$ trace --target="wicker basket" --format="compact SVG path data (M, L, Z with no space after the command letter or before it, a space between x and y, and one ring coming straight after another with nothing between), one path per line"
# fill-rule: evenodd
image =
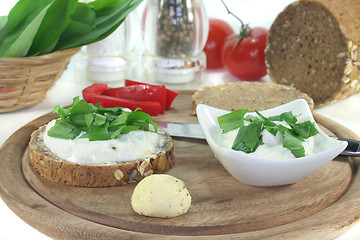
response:
M46 93L60 77L66 68L72 56L80 50L78 48L54 52L42 56L14 58L0 58L0 112L9 112L33 106L39 103L46 97Z

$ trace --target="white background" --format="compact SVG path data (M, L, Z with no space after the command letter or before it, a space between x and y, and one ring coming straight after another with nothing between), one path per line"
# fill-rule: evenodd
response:
M1 146L12 133L30 121L48 112L52 111L55 105L70 105L72 97L81 96L81 91L85 85L75 81L74 74L74 69L71 63L68 69L52 89L48 92L47 97L43 102L34 107L10 113L0 113L0 144ZM269 28L277 15L283 8L293 1L287 0L274 0L270 1L262 0L253 1L247 0L228 0L227 3L229 8L245 22L251 24L251 26L263 26ZM345 100L326 107L316 109L316 111L336 121L350 129L360 136L360 93ZM11 239L48 239L48 237L39 232L24 222L19 218L8 208L4 202L0 199L0 240ZM237 30L240 25L232 16L228 15L220 0L206 0L206 6L209 17L214 17L221 18L227 21ZM206 85L237 80L224 70L207 71L207 80ZM348 232L337 239L343 239L360 239L360 225L358 224ZM6 15L16 1L14 0L0 0L0 15ZM269 81L268 77L264 77L263 81ZM142 49L140 38L139 43L139 49ZM140 13L144 4L138 9ZM1 169L0 172L5 171L7 169Z

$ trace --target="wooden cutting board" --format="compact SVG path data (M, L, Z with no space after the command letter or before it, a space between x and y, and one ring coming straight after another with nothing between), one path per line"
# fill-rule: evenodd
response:
M279 187L262 188L245 185L230 176L213 155L205 141L175 138L176 165L168 173L183 180L192 195L192 204L188 213L177 218L163 219L140 216L131 209L130 200L135 184L124 186L105 188L82 188L69 186L46 180L33 172L28 163L27 146L31 132L56 116L52 114L47 114L21 128L5 143L0 151L0 169L8 169L0 174L0 194L6 204L25 221L40 231L54 238L63 239L115 239L119 238L136 239L145 238L149 239L172 238L197 238L232 239L236 237L243 239L277 239L281 237L285 239L296 238L331 239L343 233L360 218L360 184L357 171L352 172L353 162L359 159L339 157L309 177L295 184ZM197 122L196 117L191 115L191 92L183 91L175 100L173 109L164 115L154 118L160 120L188 122ZM356 134L320 115L315 114L316 121L327 131L341 137L356 138Z

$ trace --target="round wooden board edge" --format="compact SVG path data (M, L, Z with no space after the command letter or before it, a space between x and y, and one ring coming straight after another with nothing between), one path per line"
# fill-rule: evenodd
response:
M53 114L47 114L29 123L14 133L4 144L0 150L0 157L6 155L6 153L15 151L19 154L11 157L12 160L0 158L0 169L10 168L8 174L4 174L0 175L0 195L9 208L27 223L43 233L53 238L68 239L115 239L120 236L125 239L136 239L145 237L149 239L184 239L189 237L136 233L110 227L89 221L75 216L62 210L48 202L35 192L28 184L22 174L21 161L23 155L27 147L31 132L41 125L53 118ZM312 238L331 239L340 235L350 228L360 217L360 209L358 206L360 202L360 182L358 172L355 172L353 181L347 192L336 202L331 206L312 216L286 225L261 231L237 234L233 234L214 236L202 236L193 238L220 239L232 239L239 236L243 239L278 239L279 237L287 239L294 238ZM329 121L330 125L337 127L338 137L358 138L354 133L342 126L326 118L321 116L322 120ZM318 217L325 217L327 212L334 212L338 219L335 221L329 217L320 227L316 225ZM51 217L47 216L50 210L53 214ZM16 140L18 144L11 144ZM304 227L299 229L299 224ZM18 188L13 186L18 184Z

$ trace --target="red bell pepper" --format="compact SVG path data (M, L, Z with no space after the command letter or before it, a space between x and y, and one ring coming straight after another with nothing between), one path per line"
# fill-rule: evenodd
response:
M167 89L166 90L166 97L165 106L165 110L169 110L170 108L172 103L178 94L178 93L175 92L171 90ZM140 85L157 86L159 85L154 85L141 82L139 82L131 80L126 79L125 82L125 86Z
M153 116L158 116L161 111L161 106L159 102L153 101L139 101L131 100L123 98L114 97L103 95L102 94L107 88L107 84L96 83L86 88L82 91L83 97L87 102L95 104L100 103L100 106L105 108L116 107L125 107L131 109L132 111L139 107L145 112Z
M155 101L160 103L161 107L161 112L159 113L164 113L165 109L166 93L166 89L164 85L156 85L152 86L146 85L134 85L130 86L127 86L115 88L108 88L101 94L114 97L121 98L129 99L137 101Z

